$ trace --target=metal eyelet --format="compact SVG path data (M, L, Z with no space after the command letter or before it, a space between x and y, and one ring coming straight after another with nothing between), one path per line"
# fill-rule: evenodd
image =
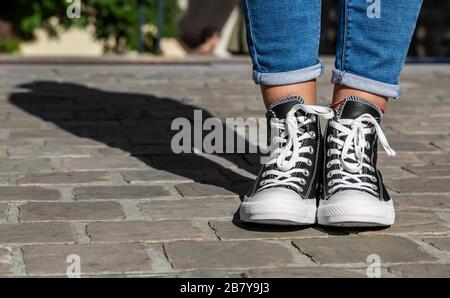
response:
M375 167L371 166L369 168L371 172L372 170L372 172L376 170L373 168Z
M310 166L312 165L312 161L308 159L306 163L309 167Z
M334 183L335 182L332 181L328 182L327 186L328 185L330 187L334 185Z
M370 178L372 182L376 182L377 180L374 176L370 176Z
M327 178L331 178L333 176L330 171L327 175Z
M331 135L328 135L327 138L327 142L331 142Z
M326 168L330 168L331 166L330 162L329 161L326 165Z
M311 146L309 146L309 153L312 154L314 153L314 148Z
M301 179L300 182L301 185L306 185L306 180L305 179Z
M304 173L304 174L307 178L310 174L309 170L305 170Z
M310 137L313 139L317 138L316 137L316 133L313 131L310 132Z
M327 151L327 156L330 157L331 155L331 151L329 148Z

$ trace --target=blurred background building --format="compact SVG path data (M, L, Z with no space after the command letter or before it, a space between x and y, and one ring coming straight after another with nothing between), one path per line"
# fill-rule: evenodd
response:
M31 6L29 0L3 0L0 15L0 53L30 56L88 56L115 55L133 55L142 54L172 57L183 57L187 55L212 55L223 57L246 54L245 27L240 10L239 0L72 0L68 3L64 0L36 0ZM424 3L409 53L413 57L438 57L442 59L450 56L450 22L448 22L450 11L450 1L435 0ZM333 55L335 50L338 17L336 0L323 0L322 32L320 54L325 55ZM75 13L79 3L79 17L68 16Z

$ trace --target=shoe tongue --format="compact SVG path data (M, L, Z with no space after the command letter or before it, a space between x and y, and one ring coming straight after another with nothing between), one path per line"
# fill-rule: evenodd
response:
M339 108L337 115L338 119L355 119L360 116L366 113L371 115L379 122L381 121L382 113L380 109L368 101L362 98L354 96L351 96L344 99Z
M282 98L276 100L269 106L268 110L273 112L274 113L276 118L284 119L289 111L291 110L291 108L297 104L302 104L305 102L304 101L301 97L297 96L290 96ZM301 112L300 110L297 112Z

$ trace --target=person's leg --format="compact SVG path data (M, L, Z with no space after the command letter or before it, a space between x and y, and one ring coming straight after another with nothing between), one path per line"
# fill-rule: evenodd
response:
M354 226L384 226L393 224L395 219L394 206L385 186L380 172L377 168L377 152L378 140L389 156L394 156L395 152L390 147L380 126L381 120L388 98L396 98L401 94L398 82L421 5L422 0L384 0L371 2L352 0L340 0L340 21L336 60L336 68L333 72L332 81L335 85L332 107L336 108L336 115L328 124L326 131L325 154L323 182L323 192L318 209L318 223L325 225Z
M254 0L242 0L243 12L247 27L247 36L248 46L253 65L253 78L256 83L260 84L264 102L267 108L276 99L288 96L301 96L307 104L316 104L316 84L315 79L322 74L323 68L318 58L318 52L320 36L320 10L321 4L320 0L280 0L276 1Z
M414 31L422 0L379 0L371 2L354 0L339 0L340 20L337 45L335 67L331 81L336 84L333 97L333 104L337 104L348 96L359 96L383 108L385 107L388 98L398 98L400 94L399 80L411 39Z
M333 117L333 111L329 108L316 106L316 79L322 72L322 66L318 59L318 50L320 30L320 0L242 0L247 28L248 43L253 65L253 77L256 83L261 85L264 102L268 110L267 114L270 138L271 151L252 187L240 206L240 217L242 221L272 224L313 224L316 218L317 202L319 187L320 158L322 151L321 133L318 117Z

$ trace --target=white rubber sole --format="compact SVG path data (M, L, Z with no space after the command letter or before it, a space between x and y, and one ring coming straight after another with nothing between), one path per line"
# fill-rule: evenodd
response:
M316 200L309 200L287 201L272 199L274 200L260 202L256 201L242 202L240 208L240 219L245 222L275 225L310 225L315 223L316 219L316 213L317 209L315 205Z
M388 205L381 202L378 204L371 204L349 205L340 204L321 206L318 207L317 218L318 224L322 225L331 226L356 227L391 226L395 221L395 211L393 205Z

